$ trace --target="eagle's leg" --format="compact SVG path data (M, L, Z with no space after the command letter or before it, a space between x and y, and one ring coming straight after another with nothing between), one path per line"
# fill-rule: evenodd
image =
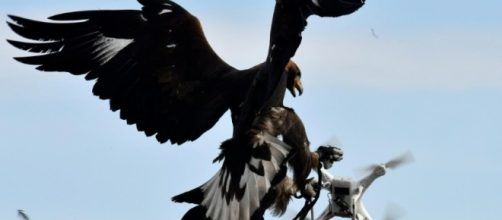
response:
M285 213L288 205L292 197L298 198L304 198L308 201L312 201L316 196L320 188L319 180L317 181L313 179L307 179L304 188L302 188L296 185L294 180L292 177L286 176L275 188L277 194L275 203L273 207L273 214L279 216ZM335 162L341 161L343 158L343 150L337 147L332 146L328 145L329 146L321 146L315 151L309 153L310 159L310 164L306 165L315 171L320 172L321 167L319 167L320 163L325 169L329 169L333 164ZM321 183L327 181L323 175Z

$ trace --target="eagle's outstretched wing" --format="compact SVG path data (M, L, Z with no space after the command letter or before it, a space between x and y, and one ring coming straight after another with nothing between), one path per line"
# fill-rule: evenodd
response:
M196 139L213 126L232 104L232 97L246 87L240 83L249 84L253 77L240 77L239 72L221 60L208 44L198 20L180 6L169 0L138 0L144 6L142 11L130 10L115 10L81 11L61 14L50 17L54 22L42 22L11 15L9 25L17 34L34 42L8 41L15 47L41 55L15 58L20 62L37 66L41 71L63 71L78 75L84 74L87 80L97 79L93 89L94 94L101 98L110 100L111 109L115 111L120 110L120 117L130 124L136 124L138 131L144 131L147 136L156 135L157 140L161 142L169 141L179 144Z

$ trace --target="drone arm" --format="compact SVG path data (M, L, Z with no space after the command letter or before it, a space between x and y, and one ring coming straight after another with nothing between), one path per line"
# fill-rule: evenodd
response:
M331 182L335 180L334 176L333 175L329 173L329 171L323 168L320 169L322 176L322 181L321 179L322 187L328 189L329 189L331 185Z
M372 172L367 176L358 181L358 186L362 187L361 195L365 192L374 181L374 180L383 175L379 175L375 172Z
M362 201L362 200L358 199L360 200L355 201L355 207L354 212L353 219L362 220L372 220L371 216L370 216L365 207Z

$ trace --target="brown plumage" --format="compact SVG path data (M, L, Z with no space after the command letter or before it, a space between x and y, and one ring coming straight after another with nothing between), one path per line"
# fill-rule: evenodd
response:
M275 187L276 195L276 199L272 208L272 214L279 216L283 215L286 211L290 201L291 201L293 196L298 195L302 195L308 198L312 198L315 194L311 188L309 188L309 184L311 184L313 180L311 179L307 179L311 171L314 170L314 171L318 169L319 161L319 155L315 152L311 152L309 146L298 150L304 153L298 154L289 161L290 166L293 168L294 174L293 178L287 176Z
M294 178L287 176L275 187L276 195L276 199L272 209L272 214L279 216L285 213L288 205L293 196L300 195L310 201L316 196L317 192L315 188L318 184L316 180L312 179L306 179L310 171L313 170L319 172L321 166L328 170L331 167L333 163L343 159L343 151L338 147L327 145L329 146L320 146L316 151L307 153L302 155L309 158L309 163L303 165L303 176L300 177L302 181L298 181L299 177L295 173ZM298 166L302 164L297 164Z

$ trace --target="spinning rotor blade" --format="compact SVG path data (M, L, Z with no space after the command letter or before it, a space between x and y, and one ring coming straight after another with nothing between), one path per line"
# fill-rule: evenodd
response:
M380 165L374 164L372 165L366 166L355 170L355 173L356 171L359 175L363 175L369 173L370 173Z
M332 137L322 144L325 146L331 146L335 147L342 148L343 146L342 142L335 136Z
M380 165L378 164L373 164L356 170L357 173L361 174L365 174L370 173L378 167L382 165L387 169L394 169L406 164L409 163L413 162L414 160L413 154L411 152L407 152L385 163Z
M411 152L406 152L406 153L396 158L391 160L384 164L385 167L391 169L393 169L398 168L398 167L403 165L414 161L414 158Z

